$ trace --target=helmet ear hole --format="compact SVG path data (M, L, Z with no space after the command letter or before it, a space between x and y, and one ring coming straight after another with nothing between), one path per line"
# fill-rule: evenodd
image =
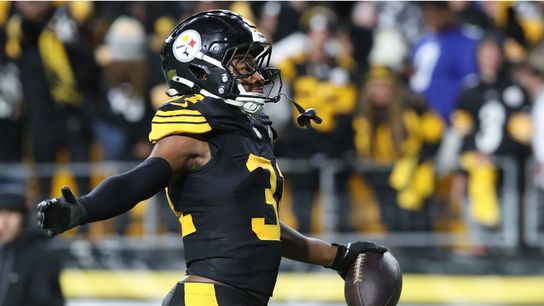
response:
M190 64L192 65L189 65L189 70L193 75L196 79L203 80L207 80L210 73L209 69L206 67L199 66L194 64Z

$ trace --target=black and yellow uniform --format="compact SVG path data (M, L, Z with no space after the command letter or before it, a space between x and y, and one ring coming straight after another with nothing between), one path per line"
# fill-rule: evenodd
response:
M521 87L505 76L492 83L476 82L461 92L457 106L452 118L453 126L465 135L462 151L477 151L484 154L503 155L514 155L527 154L530 135L528 127L529 123L530 99Z
M161 306L241 306L266 305L259 301L257 301L242 291L233 287L227 285L221 284L190 282L178 282L165 298Z
M454 127L460 134L464 135L461 156L461 168L468 173L468 195L470 204L469 209L471 218L478 223L490 227L494 227L499 225L501 219L497 192L499 179L499 173L493 163L488 160L478 159L476 153L494 157L511 157L517 162L518 172L522 169L524 161L529 153L531 122L529 111L530 102L526 93L507 76L500 76L494 83L479 81L461 92L457 108L452 116L452 123ZM523 189L523 175L519 175L518 188Z
M215 280L242 291L259 300L255 305L266 304L273 291L281 258L280 229L278 215L278 204L283 192L283 177L276 163L272 148L272 130L266 116L254 118L245 115L238 109L219 100L199 95L191 95L173 99L160 108L153 119L150 140L154 143L170 135L185 135L197 137L208 142L213 156L207 164L197 170L172 179L167 189L167 195L172 208L181 222L187 268L187 274L203 276Z

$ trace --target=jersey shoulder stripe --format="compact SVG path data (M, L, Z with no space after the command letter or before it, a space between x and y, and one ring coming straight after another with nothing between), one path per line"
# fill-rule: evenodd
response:
M180 135L187 134L191 135L208 133L212 130L211 126L203 114L194 107L201 100L205 98L200 95L193 95L189 96L178 97L170 100L159 108L152 120L151 127L151 131L149 135L149 139L153 144L168 136L175 135Z

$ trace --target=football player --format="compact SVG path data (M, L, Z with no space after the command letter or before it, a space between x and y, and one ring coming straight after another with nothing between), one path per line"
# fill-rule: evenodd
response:
M51 237L78 225L107 219L128 211L137 203L165 188L172 209L181 222L187 271L184 279L177 284L163 301L163 305L220 305L266 305L272 294L282 256L335 269L343 276L358 254L366 252L386 252L385 248L370 242L356 242L345 245L339 245L304 236L285 225L278 218L279 202L282 196L283 178L272 150L273 134L270 121L261 112L266 102L278 100L268 89L275 84L274 77L279 77L277 71L267 66L272 47L254 26L238 15L229 11L215 10L196 14L176 26L165 41L162 51L163 68L169 87L168 94L173 97L159 109L153 119L149 139L155 145L150 157L130 171L108 178L87 195L77 198L65 187L60 198L46 200L38 205L38 218L40 226Z

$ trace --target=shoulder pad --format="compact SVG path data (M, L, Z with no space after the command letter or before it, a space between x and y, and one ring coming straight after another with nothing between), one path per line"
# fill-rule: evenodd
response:
M188 135L204 134L212 131L212 128L207 119L196 106L205 97L201 95L192 95L190 96L177 97L168 101L163 105L157 111L152 121L151 131L149 135L149 139L152 143L156 143L161 139L171 135L190 134Z

